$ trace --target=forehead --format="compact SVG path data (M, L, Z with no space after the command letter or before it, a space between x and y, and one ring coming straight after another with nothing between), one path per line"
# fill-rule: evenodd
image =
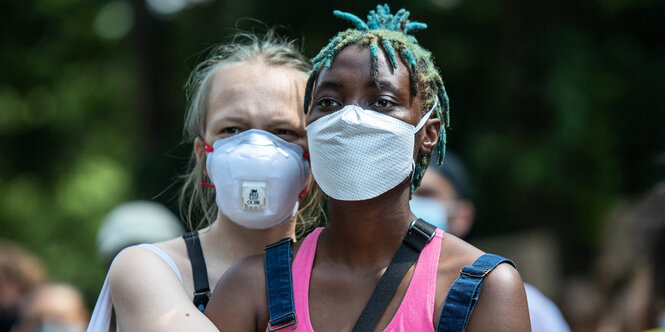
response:
M214 72L208 96L206 114L208 120L231 113L235 116L241 116L253 120L259 120L275 118L292 121L300 121L304 115L302 111L301 101L303 97L304 87L307 77L305 73L287 67L270 65L258 60L254 61L230 63L222 65Z
M322 83L331 81L335 82L354 81L362 83L374 83L374 79L372 76L372 57L369 45L349 45L337 53L332 60L330 67L323 67L318 76L317 81L314 87L315 91ZM379 83L388 83L412 97L410 93L410 73L405 64L399 56L395 56L398 65L396 69L391 64L387 54L381 47L377 47L376 65L377 71L377 76Z

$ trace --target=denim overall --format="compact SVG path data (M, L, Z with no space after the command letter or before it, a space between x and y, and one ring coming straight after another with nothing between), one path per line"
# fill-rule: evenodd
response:
M498 264L506 262L515 267L513 262L500 256L492 254L483 254L472 265L464 266L460 272L460 276L454 281L449 290L438 322L437 332L443 332L464 331L478 299L486 277ZM286 238L266 247L265 262L266 281L270 319L268 326L269 332L292 326L297 326L297 319L295 311L291 266L292 250L291 246L292 242L291 238Z

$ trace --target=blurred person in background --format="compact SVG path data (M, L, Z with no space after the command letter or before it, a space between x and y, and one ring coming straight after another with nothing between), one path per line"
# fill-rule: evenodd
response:
M307 211L317 211L315 195L308 194L309 170L302 100L310 64L294 45L294 41L278 37L271 31L262 36L238 32L229 43L221 45L193 70L186 88L188 103L185 125L186 138L193 143L189 172L185 175L180 197L181 214L190 228L199 232L187 233L184 237L149 245L132 246L119 253L113 262L93 314L88 331L107 331L110 325L111 309L115 309L118 330L129 331L155 330L164 331L217 331L215 327L203 314L211 290L228 267L239 259L262 253L266 245L285 237L296 238L296 222L302 231L306 222L312 220Z
M117 206L106 215L98 232L97 237L98 254L108 267L113 259L122 249L136 244L160 242L177 237L183 234L184 230L178 217L165 206L159 203L150 201L132 201Z
M638 252L646 252L646 257L645 268L648 287L646 303L645 324L644 328L657 328L658 331L665 331L665 182L660 182L648 195L643 201L639 209L638 219L639 231L638 235L640 240L638 243L642 246Z
M466 238L472 227L475 215L475 208L471 198L468 174L463 163L455 153L447 150L444 162L441 166L430 165L424 175L420 187L414 192L414 196L410 202L411 209L416 216L424 219L460 238ZM556 305L531 284L524 283L527 296L532 332L569 332L570 330Z
M41 261L35 256L17 244L1 239L0 240L0 332L8 332L17 321L19 314L19 309L26 296L39 285L46 280L47 276L46 269Z
M88 323L89 313L80 291L71 285L58 283L40 285L29 295L21 308L18 322L11 332L81 332L85 330Z
M454 152L447 151L443 164L439 167L430 165L424 175L420 186L415 192L410 204L412 211L417 212L416 216L424 219L460 238L465 239L469 233L473 224L475 216L475 206L471 200L468 176L466 169L460 160Z
M630 253L619 274L615 275L606 291L608 299L596 331L608 332L665 331L665 182L661 182L642 199L634 205L629 206L626 213L622 214L618 221L629 226L625 229L621 228L615 224L609 224L621 232L620 237L625 237L627 232L635 236L635 243L631 243L633 248L628 248ZM607 274L607 270L599 269L596 273L601 276ZM606 262L602 255L598 262ZM602 267L607 264L597 264Z

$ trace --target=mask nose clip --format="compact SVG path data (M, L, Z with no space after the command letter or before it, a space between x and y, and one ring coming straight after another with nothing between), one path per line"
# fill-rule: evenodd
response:
M288 153L279 147L273 142L272 141L272 146L274 146L274 147L280 154L286 158L290 157L289 156Z

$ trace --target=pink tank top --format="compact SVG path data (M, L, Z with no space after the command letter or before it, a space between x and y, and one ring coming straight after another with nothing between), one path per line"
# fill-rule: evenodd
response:
M399 331L434 331L434 325L433 321L436 290L436 278L442 238L444 231L437 228L435 237L424 247L417 261L414 273L401 304L391 321L384 331L388 332ZM314 332L310 319L308 298L309 292L309 284L319 236L323 228L317 228L305 238L297 253L292 266L295 308L299 326L293 331L302 332ZM289 326L283 330L293 328Z

